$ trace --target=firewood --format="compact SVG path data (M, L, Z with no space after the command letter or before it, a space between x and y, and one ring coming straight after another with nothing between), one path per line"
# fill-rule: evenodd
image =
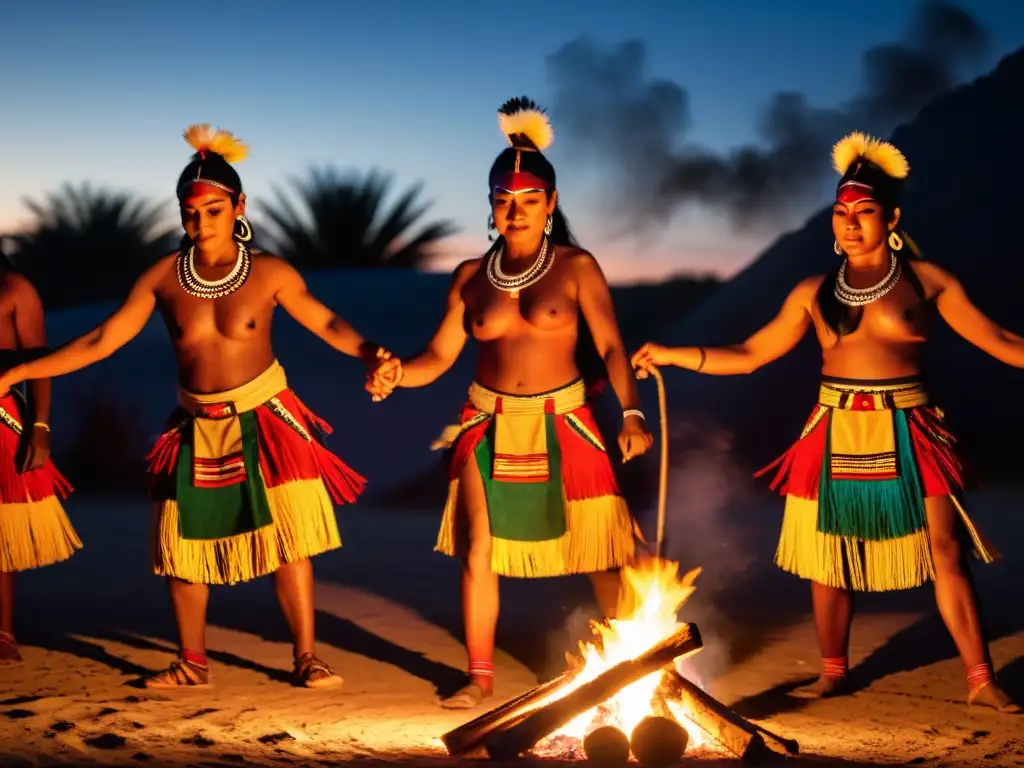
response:
M622 768L628 764L630 749L629 739L624 732L614 726L606 725L596 729L585 737L583 746L588 762L598 768Z
M535 746L537 742L574 718L611 698L624 687L653 673L677 658L688 656L704 647L696 624L686 624L674 633L635 658L620 663L561 698L532 711L520 722L492 735L485 742L488 755L495 760L511 759Z
M467 754L483 747L484 741L491 735L519 722L531 711L542 703L544 699L565 687L578 675L583 667L578 667L564 673L556 678L529 690L517 697L442 735L441 739L450 755L455 756Z
M683 754L688 744L689 734L674 718L656 715L646 717L638 723L630 737L630 749L643 768L664 768L676 762Z
M795 741L777 736L748 721L673 669L665 673L659 691L665 698L678 700L682 702L686 718L702 729L715 741L719 743L741 760L754 762L759 760L771 752L762 734L766 734L778 743L788 752L795 754L800 750Z

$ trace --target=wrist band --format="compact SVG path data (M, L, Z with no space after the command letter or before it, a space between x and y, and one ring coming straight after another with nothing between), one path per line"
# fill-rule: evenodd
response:
M630 416L637 416L642 420L646 421L644 413L638 409L625 409L622 415L624 420Z
M38 421L33 423L33 428L41 428L50 433L50 426L46 422Z

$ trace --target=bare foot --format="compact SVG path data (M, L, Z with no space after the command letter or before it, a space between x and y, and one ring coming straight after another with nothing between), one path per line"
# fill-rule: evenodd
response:
M846 678L822 675L816 682L796 689L788 694L793 697L804 699L821 699L849 695L851 691Z
M968 706L988 707L1005 714L1024 714L1024 708L1015 702L1001 689L993 682L988 682L971 692L968 697Z

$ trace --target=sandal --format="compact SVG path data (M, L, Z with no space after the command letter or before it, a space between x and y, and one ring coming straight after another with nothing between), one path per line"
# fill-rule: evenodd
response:
M968 694L968 707L988 707L1004 714L1024 714L1024 709L1014 701L1001 689L995 683L990 681L981 685Z
M143 679L144 687L154 689L209 688L209 672L208 668L191 663L182 659L175 659L167 669Z
M813 683L798 688L788 693L792 697L802 699L822 699L848 695L852 692L846 678L822 675Z
M451 710L471 709L480 705L484 699L488 698L493 694L485 692L481 686L476 683L471 682L447 698L440 700L440 707Z
M11 664L21 663L22 659L18 646L13 634L4 631L0 631L0 663Z
M338 675L322 660L313 653L309 652L297 658L295 662L294 673L300 686L311 688L327 688L341 686L344 680Z

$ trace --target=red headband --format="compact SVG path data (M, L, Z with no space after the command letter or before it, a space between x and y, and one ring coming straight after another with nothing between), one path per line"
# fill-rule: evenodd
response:
M841 185L837 193L836 201L846 204L852 204L867 200L877 200L875 190L869 185L861 182L853 181L849 181Z

